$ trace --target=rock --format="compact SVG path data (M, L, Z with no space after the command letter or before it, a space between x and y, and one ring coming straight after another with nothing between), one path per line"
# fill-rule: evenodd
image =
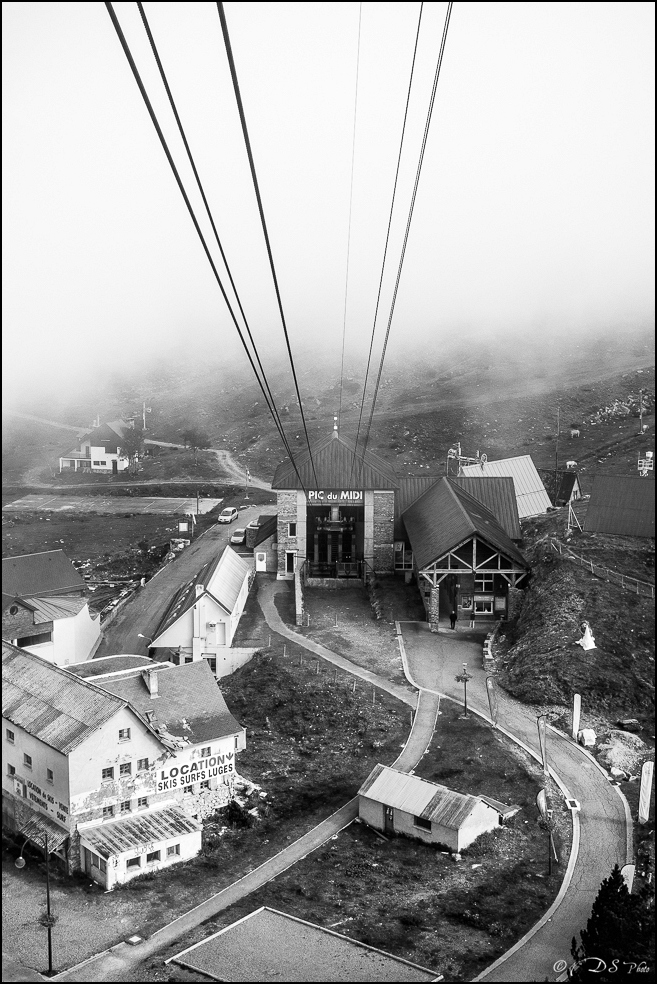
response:
M599 746L601 762L610 769L617 768L628 774L636 772L640 765L647 747L640 737L628 732L615 730L610 733L608 741Z
M596 742L597 737L595 733L592 729L582 729L577 734L577 740L579 744L585 747L594 747Z
M614 766L610 768L611 775L617 778L626 777L625 771Z
M453 853L451 857L454 862L459 862L463 859L460 853Z
M638 732L642 729L637 719L632 719L627 719L616 722L619 727L624 731L629 732Z

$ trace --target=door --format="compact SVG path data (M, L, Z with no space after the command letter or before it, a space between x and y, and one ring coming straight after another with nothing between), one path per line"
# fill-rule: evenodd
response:
M293 574L295 570L295 564L296 552L286 552L286 574Z
M256 552L256 561L255 566L256 572L266 572L266 562L267 556L266 552Z
M384 807L385 813L384 819L385 821L385 835L392 835L394 832L394 813L392 807Z
M118 474L118 464L117 460L112 460L112 473L114 474Z

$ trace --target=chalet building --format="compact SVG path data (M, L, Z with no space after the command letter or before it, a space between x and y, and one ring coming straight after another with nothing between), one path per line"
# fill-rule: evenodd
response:
M150 647L154 652L166 650L166 658L182 663L206 660L215 674L217 670L217 658L230 646L244 608L254 573L252 564L227 546L222 554L206 565L174 595L155 632Z
M372 574L401 574L418 582L432 629L455 607L463 618L489 620L507 616L509 589L521 583L530 569L519 550L521 535L517 491L512 476L398 477L389 464L370 452L356 454L353 444L339 435L335 426L332 435L295 460L296 469L289 461L278 466L271 487L277 491L278 523L277 535L277 578L293 579L296 573L306 585L338 586L353 577L365 581Z
M359 818L370 826L388 835L402 834L424 842L443 846L454 852L459 852L469 846L478 836L499 826L501 820L518 812L519 806L508 806L486 797L461 794L446 787L379 764L374 769L359 791Z
M46 834L49 846L70 872L80 870L108 889L133 877L191 858L200 851L202 826L198 816L203 798L213 791L224 804L231 798L237 752L245 746L245 732L229 712L206 663L178 667L161 665L142 657L115 657L80 664L71 671L55 666L25 651L3 642L3 826L32 841L42 851Z
M116 420L94 428L82 438L79 446L59 458L59 471L85 471L97 473L115 474L127 470L130 463L128 457L121 453L121 440L127 428L134 427L134 421Z

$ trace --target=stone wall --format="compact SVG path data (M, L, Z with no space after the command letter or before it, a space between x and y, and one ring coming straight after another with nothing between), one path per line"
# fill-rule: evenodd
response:
M297 565L294 577L295 589L295 623L298 627L303 625L304 607L304 583L301 563Z
M372 565L377 573L394 572L394 492L374 492L373 497L373 558Z
M286 551L299 551L298 536L288 537L288 523L297 523L297 490L289 491L278 491L277 496L277 506L278 512L277 531L278 553L278 578L286 577Z

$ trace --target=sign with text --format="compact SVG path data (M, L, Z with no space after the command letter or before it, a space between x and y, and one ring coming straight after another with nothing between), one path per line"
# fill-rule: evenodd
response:
M362 504L364 500L364 495L363 491L343 490L309 490L307 494L309 504L334 504L339 503L350 504Z
M163 768L157 769L157 792L179 789L191 784L203 782L219 776L225 784L235 773L235 757L234 752L230 751L222 754L215 754L195 760L186 761L177 756Z
M57 801L53 795L30 780L14 777L14 791L16 796L29 801L32 808L52 816L61 824L68 827L69 821L69 808L67 804Z

